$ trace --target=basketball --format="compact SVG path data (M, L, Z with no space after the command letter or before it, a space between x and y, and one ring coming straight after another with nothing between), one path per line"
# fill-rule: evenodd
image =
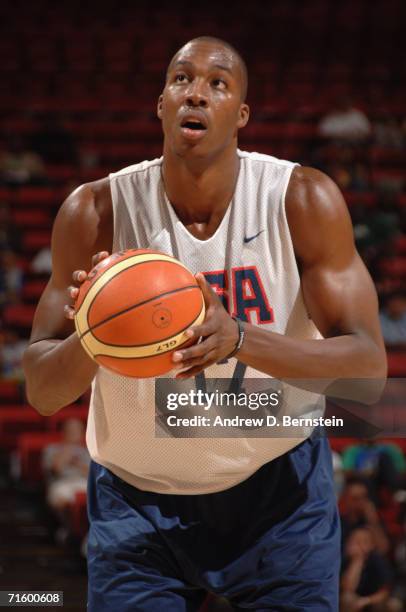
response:
M81 286L75 305L75 327L84 349L100 365L121 375L139 378L155 377L173 369L172 352L192 341L185 335L187 329L202 322L205 315L203 294L193 274L181 263L172 256L152 250L127 250L113 254L99 263L89 274L87 279Z

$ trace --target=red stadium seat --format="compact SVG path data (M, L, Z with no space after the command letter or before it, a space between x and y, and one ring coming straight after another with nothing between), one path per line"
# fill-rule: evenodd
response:
M23 247L26 252L36 252L45 247L49 247L51 242L51 230L32 230L24 234L23 241Z
M406 193L401 193L398 197L398 205L404 207L402 206L406 206Z
M406 235L400 235L394 242L394 247L397 254L402 255L406 255Z
M387 275L396 278L406 278L406 257L399 256L397 257L386 258L380 261L379 267L382 272Z
M46 173L51 180L58 183L64 183L69 180L77 178L78 171L75 167L68 165L48 165L46 169ZM55 205L59 207L60 203L60 199L55 202Z
M21 401L22 397L22 390L21 385L18 381L12 380L0 380L0 405L3 404L17 403Z
M38 206L42 207L47 206L56 206L58 203L58 197L54 189L47 187L21 187L17 193L16 202L17 204L21 204L25 206Z
M347 191L343 194L348 206L356 205L360 205L368 207L374 207L377 203L377 196L376 192L353 192Z
M387 183L395 184L400 186L404 184L405 178L405 174L403 168L388 167L384 169L374 169L371 174L372 179L374 184L378 186Z
M405 153L403 149L396 149L387 147L373 146L370 151L370 162L372 165L381 167L384 166L392 166L392 167L396 165L403 166L405 161Z
M42 416L32 408L23 408L17 410L13 408L5 408L0 410L0 446L4 448L11 449L16 447L18 438L23 432L34 431L45 431L46 427L46 417Z
M391 352L389 349L387 353L388 361L388 377L406 377L406 352Z
M10 305L5 307L3 311L3 319L5 324L16 327L21 328L31 328L33 318L35 310L35 305L14 304L16 305Z
M18 225L23 228L25 227L29 228L33 227L38 228L48 227L50 223L50 216L45 210L27 209L14 209L12 212L13 221Z
M20 467L21 479L28 483L37 483L43 480L42 461L42 453L44 448L50 444L61 440L61 434L58 432L38 432L34 433L24 433L19 436L17 440L17 450L20 463Z
M22 297L24 301L33 302L37 303L45 288L47 284L47 280L33 280L24 283L22 291Z
M16 190L5 187L0 187L0 201L4 201L9 203L14 201L15 197L15 191Z

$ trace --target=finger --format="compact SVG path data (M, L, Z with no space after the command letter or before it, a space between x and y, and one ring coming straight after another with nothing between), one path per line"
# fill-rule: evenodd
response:
M215 362L217 354L215 350L211 350L211 351L199 357L192 359L183 361L182 363L176 366L176 369L182 370L186 370L197 366L201 366L205 368L209 362Z
M216 363L215 359L213 359L202 365L198 365L179 373L176 375L176 379L185 379L193 377L204 371L206 368Z
M206 339L199 343L191 347L181 350L175 351L172 357L172 360L177 363L191 360L200 358L208 353L214 349L217 343L216 338L213 334Z
M92 267L94 267L101 261L109 256L109 252L107 251L102 251L92 256Z
M207 282L203 274L198 272L195 277L203 294L203 296L205 301L206 309L212 304L216 303L219 299L216 293Z
M79 293L79 288L72 286L71 285L68 289L69 294L72 299L75 301Z
M75 311L71 306L67 305L65 305L64 308L64 313L66 318L72 320L73 320L75 315Z
M185 333L188 338L198 338L202 337L205 338L210 336L214 334L217 328L215 319L210 318L200 325L194 326L188 329Z
M87 279L87 272L83 270L75 270L72 275L72 278L73 282L81 284L82 283Z

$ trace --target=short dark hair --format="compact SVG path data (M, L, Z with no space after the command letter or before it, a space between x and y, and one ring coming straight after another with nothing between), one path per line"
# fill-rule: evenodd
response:
M248 72L246 63L237 49L230 43L217 37L204 35L194 38L187 42L180 48L176 52L169 63L166 75L167 76L170 69L175 58L183 47L191 43L198 42L210 42L226 48L236 57L240 67L241 73L241 97L242 101L246 101L248 86Z
M365 488L369 495L369 491L368 484L365 479L361 476L355 475L347 478L344 488L346 490L349 488L353 486L361 486Z

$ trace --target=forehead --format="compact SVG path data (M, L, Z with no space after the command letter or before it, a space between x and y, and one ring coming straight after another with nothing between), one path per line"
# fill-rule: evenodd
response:
M366 493L366 488L361 484L353 484L349 486L348 491L351 495L355 496L359 496L367 494Z
M169 71L178 65L182 65L186 62L200 68L204 67L208 69L215 67L222 67L227 69L234 74L238 75L240 71L240 64L238 59L232 50L220 44L207 41L200 41L186 44L173 58L169 66Z

